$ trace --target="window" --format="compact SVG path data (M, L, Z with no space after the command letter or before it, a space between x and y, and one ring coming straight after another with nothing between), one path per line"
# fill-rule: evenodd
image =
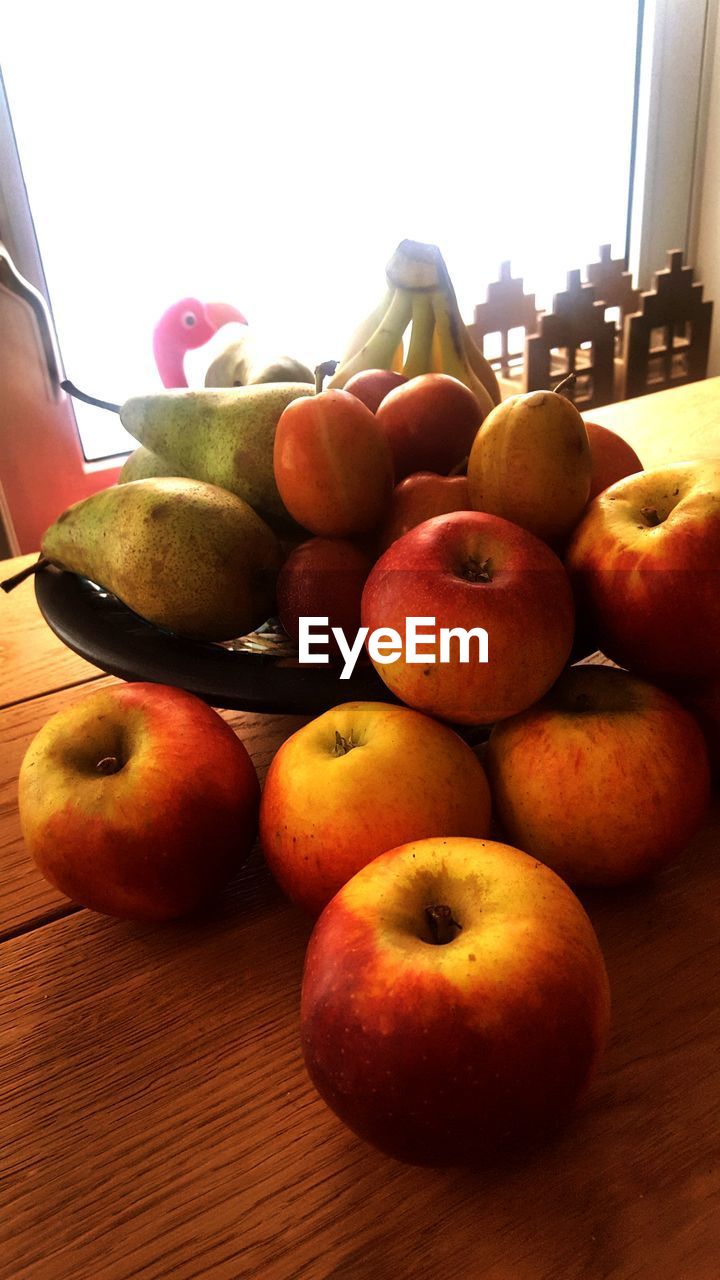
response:
M505 257L546 305L569 269L595 259L599 244L610 240L617 255L625 251L638 9L631 0L516 0L512 7L448 0L442 7L421 3L369 4L361 20L341 5L311 1L302 5L212 3L105 6L61 3L45 12L40 44L32 5L5 20L3 74L66 371L84 389L115 402L159 383L151 352L152 326L168 304L187 294L236 304L268 343L314 364L338 355L345 338L382 292L384 263L404 236L440 243L468 317ZM87 457L105 455L132 447L115 418L80 405L76 411ZM187 358L191 380L200 381L207 354L201 351Z
M17 7L4 23L1 67L66 372L83 388L112 402L160 385L151 352L151 329L164 308L184 294L236 304L268 345L314 364L339 354L345 338L382 292L384 263L403 236L435 241L442 247L467 318L506 258L544 307L565 284L566 271L595 259L599 245L610 241L614 256L627 251L632 159L635 155L632 256L645 275L664 263L665 249L686 243L697 145L701 64L710 0L515 0L510 6L447 0L440 9L424 0L369 1L361 13L331 0L307 0L303 5L213 0L199 6L180 0L110 7L72 0L44 9L40 32L34 6ZM86 457L92 459L132 448L116 417L79 405L76 411ZM209 354L202 348L185 363L191 384L200 382Z

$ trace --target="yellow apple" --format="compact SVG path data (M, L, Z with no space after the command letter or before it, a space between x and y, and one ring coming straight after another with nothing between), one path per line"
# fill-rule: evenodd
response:
M483 836L489 832L490 800L485 772L471 749L454 731L417 712L391 704L355 702L335 707L300 729L282 745L270 765L261 801L260 834L264 855L277 882L290 899L311 913L318 913L345 882L375 856L400 843L433 835Z
M487 758L495 807L506 835L523 849L544 862L571 883L586 885L615 885L656 870L679 855L703 819L709 799L709 763L702 732L694 718L674 698L646 682L610 667L586 665L568 669L541 703L493 728Z

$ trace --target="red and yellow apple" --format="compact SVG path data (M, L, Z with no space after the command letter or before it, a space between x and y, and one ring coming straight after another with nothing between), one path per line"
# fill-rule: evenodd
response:
M343 390L331 389L314 396L302 397L294 401L283 411L276 428L273 458L276 484L288 512L302 527L319 536L344 537L373 530L384 516L394 484L392 455L386 437L379 427L375 415L355 396Z
M483 769L470 747L449 728L407 709L391 704L355 702L335 707L300 729L280 747L268 771L261 802L260 834L264 855L277 882L291 900L311 913L318 913L343 884L371 859L397 844L431 835L483 836L489 831L490 813L489 791Z
M255 770L244 746L217 712L187 692L154 683L121 684L96 690L52 717L36 735L24 756L19 778L19 810L24 841L41 874L55 887L77 903L106 914L139 921L163 921L191 912L213 896L239 868L253 845L257 828L259 788Z
M611 886L651 873L678 857L702 822L709 799L709 766L703 735L694 718L675 699L645 681L608 666L580 665L565 672L544 700L523 713L495 726L490 737L487 760L496 812L507 837L573 884Z
M711 771L716 779L720 781L720 678L704 682L676 680L665 680L662 686L675 697L694 715L703 731L708 749Z
M586 1093L605 1044L609 1018L609 988L604 962L592 925L570 888L551 871L515 848L492 841L437 837L403 845L376 858L337 892L316 923L307 951L301 998L301 1038L308 1073L324 1100L348 1127L390 1156L417 1164L448 1165L487 1162L497 1154L541 1138L565 1121Z
M577 596L579 611L586 614L604 652L619 664L648 677L689 677L708 680L720 675L720 459L674 464L629 476L610 487L590 504L568 547L566 562Z
M281 568L277 583L277 612L284 629L296 641L299 636L299 618L321 616L329 618L328 628L340 627L351 641L360 627L362 590L372 565L372 559L368 553L350 541L338 539L313 538L293 549ZM328 648L332 657L339 658L339 651L332 637Z
M344 390L354 395L364 403L374 414L385 396L392 390L408 381L407 376L393 370L381 369L362 370L354 375L345 383Z
M379 549L384 550L411 529L428 519L454 511L471 509L467 478L463 476L448 477L429 472L420 472L408 476L396 486L391 497L389 509L379 535Z
M388 439L393 455L396 482L419 470L446 474L460 464L469 454L483 416L483 411L475 395L460 381L444 373L428 373L413 378L386 395L376 412L376 420Z
M682 699L697 719L705 736L712 771L716 779L720 780L720 678L695 688Z
M643 470L642 463L634 450L624 439L605 426L592 422L584 421L590 449L592 469L589 501L620 479Z
M513 714L532 704L553 684L568 659L573 639L574 613L570 584L559 558L535 536L498 516L462 511L427 520L393 543L375 564L367 580L362 598L362 621L371 631L390 628L405 637L410 617L426 623L415 651L421 660L410 662L408 646L394 662L380 662L370 655L382 679L399 699L417 709L456 723L488 724ZM442 661L440 629L484 629L487 635L487 662L479 662L480 642L469 645L469 660L461 661L460 642L449 641L449 661Z

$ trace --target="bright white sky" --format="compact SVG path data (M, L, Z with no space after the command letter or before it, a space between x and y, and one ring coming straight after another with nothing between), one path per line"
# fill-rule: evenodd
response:
M311 364L338 356L351 329L383 294L385 264L399 241L407 236L440 244L467 318L506 257L548 306L570 268L595 260L600 243L610 241L617 256L624 251L636 30L636 0L480 0L331 2L136 0L122 4L24 2L3 18L2 66L68 377L92 393L117 401L160 385L150 349L153 324L168 305L184 295L235 303L265 340ZM98 454L129 447L114 418L91 410L80 419L87 452ZM197 356L188 367L192 381L202 381Z

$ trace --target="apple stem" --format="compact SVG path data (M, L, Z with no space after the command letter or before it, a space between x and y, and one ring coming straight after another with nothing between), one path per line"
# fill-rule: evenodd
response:
M335 743L333 753L336 757L347 754L353 749L356 744L352 741L352 737L348 738L343 737L336 729L335 734Z
M656 527L660 525L662 521L655 507L642 507L641 513L648 527Z
M453 478L465 475L467 472L467 468L469 460L469 455L467 455L448 472L448 478Z
M8 593L29 577L42 570L50 563L44 556L40 555L38 560L16 574L1 582L0 585L5 592Z
M493 578L493 569L491 557L481 561L473 557L469 557L465 565L461 576L471 582L490 582Z
M433 945L443 945L453 941L463 927L453 918L451 907L442 904L425 907L425 914L432 938Z
M120 765L117 757L113 756L107 756L98 761L96 767L98 773L108 776L119 771Z
M576 380L576 374L574 371L570 373L553 389L555 394L563 394L567 391L569 391L575 386Z
M338 361L330 360L321 363L316 367L314 372L315 378L315 393L318 394L322 393L324 379L333 375L338 367Z

